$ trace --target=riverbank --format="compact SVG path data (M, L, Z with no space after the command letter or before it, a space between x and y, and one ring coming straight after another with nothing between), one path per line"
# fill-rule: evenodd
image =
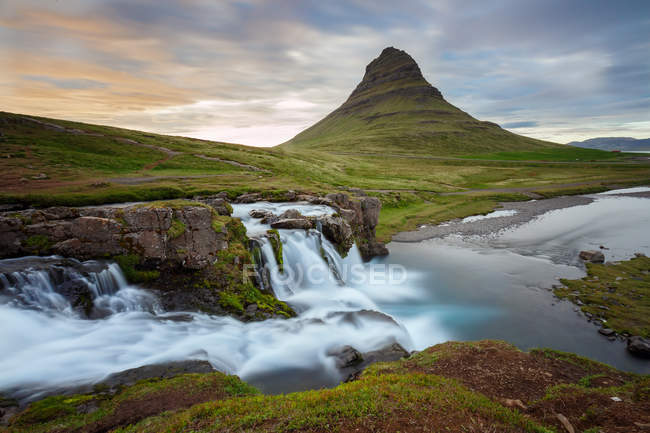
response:
M124 432L247 431L271 432L298 431L322 432L427 431L446 429L452 431L552 432L567 431L606 431L645 432L650 424L650 377L624 373L602 364L570 354L545 349L522 352L508 344L495 340L463 343L451 342L433 346L406 359L372 365L356 380L331 389L310 391L266 397L236 377L215 373L183 375L168 379L153 379L120 389L115 393L99 390L85 395L50 397L35 403L12 418L5 433L85 432L116 431Z
M501 202L498 209L488 214L455 219L436 225L421 225L417 230L396 233L391 239L395 242L420 242L427 239L440 238L453 234L464 236L485 236L522 225L550 211L591 204L598 197L594 195L573 195L571 196L562 196L545 199L519 202ZM650 198L650 191L638 191L639 187L630 189L613 190L606 193L609 197L613 195L631 197Z

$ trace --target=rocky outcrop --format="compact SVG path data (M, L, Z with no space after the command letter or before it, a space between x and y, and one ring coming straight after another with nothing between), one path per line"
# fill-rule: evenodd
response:
M150 266L164 263L191 269L202 269L215 261L218 252L227 247L226 232L222 230L215 230L212 223L216 212L212 207L196 202L170 202L170 204L160 204L136 205L123 208L111 207L76 208L61 207L0 214L0 258L33 255L55 254L82 260L122 255L136 255L143 258Z
M581 251L579 254L580 259L593 263L604 263L605 259L605 258L604 254L600 251L594 250L587 250L585 251Z
M628 339L627 344L627 348L629 352L636 356L650 359L650 339L639 336L633 336Z
M240 203L251 203L264 200L279 201L299 201L313 204L330 206L336 211L335 215L316 218L303 216L295 209L286 210L282 215L274 215L269 211L261 209L255 209L248 212L252 217L262 219L263 223L270 224L273 228L282 229L304 229L319 228L327 239L336 245L342 255L347 253L355 241L362 256L366 261L375 256L387 255L388 251L384 244L376 241L376 227L378 223L381 206L379 199L363 195L361 191L357 191L357 195L352 197L344 193L334 193L321 197L309 194L303 194L290 191L285 194L271 197L266 196L262 193L249 193L240 196L234 201Z
M344 382L346 382L357 379L362 371L370 365L377 362L389 362L408 357L411 354L398 343L393 343L382 347L380 349L363 353L348 345L331 349L327 352L327 356L333 357L337 368L341 374Z

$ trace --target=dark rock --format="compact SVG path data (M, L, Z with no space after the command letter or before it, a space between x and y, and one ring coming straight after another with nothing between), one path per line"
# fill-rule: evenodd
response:
M272 212L265 210L258 209L254 209L249 212L250 217L258 219L265 218L267 218L273 216Z
M587 250L585 251L581 251L579 255L579 257L583 260L588 261L592 263L602 263L605 261L605 257L603 253L599 251L593 250Z
M289 209L282 213L279 217L281 219L297 219L304 218L303 216L298 210L294 209Z
M645 358L650 358L650 339L639 336L632 336L628 338L627 347L628 351L634 355Z
M213 208L219 215L226 216L230 216L232 213L232 208L225 198L221 197L208 197L198 200L201 202Z
M127 386L132 385L141 380L148 379L168 379L182 374L195 373L210 373L215 371L208 361L200 360L189 360L187 361L176 361L158 364L147 365L111 374L106 378L94 385L97 388L106 387L110 389L114 389L120 386Z
M271 223L271 227L277 229L302 229L307 230L315 227L311 220L304 218L289 218L287 219L280 219Z
M342 217L326 216L318 219L323 235L331 242L336 245L339 251L343 255L347 254L354 242L353 233L349 224Z
M392 362L410 356L410 353L399 344L395 342L386 345L377 350L362 353L350 346L344 346L340 348L330 349L326 355L335 357L335 363L340 372L344 382L356 380L364 369L370 365L377 362Z

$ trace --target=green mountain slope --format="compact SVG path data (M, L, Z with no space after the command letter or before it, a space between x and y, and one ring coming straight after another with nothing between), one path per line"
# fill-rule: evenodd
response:
M363 152L423 153L444 155L455 154L481 153L514 150L533 150L560 145L524 137L505 130L492 122L479 121L446 101L438 90L425 80L416 62L406 52L389 47L368 65L363 79L344 104L317 123L280 146L288 150L311 149L316 150Z

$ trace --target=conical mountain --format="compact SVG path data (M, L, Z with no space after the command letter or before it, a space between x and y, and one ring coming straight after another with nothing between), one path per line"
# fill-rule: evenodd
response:
M418 65L411 56L404 51L388 46L367 67L362 80L343 104L323 119L280 146L292 150L306 149L348 152L374 152L452 154L482 153L507 150L528 150L557 145L514 134L501 128L495 123L479 121L446 101L439 90L432 86L423 76Z

